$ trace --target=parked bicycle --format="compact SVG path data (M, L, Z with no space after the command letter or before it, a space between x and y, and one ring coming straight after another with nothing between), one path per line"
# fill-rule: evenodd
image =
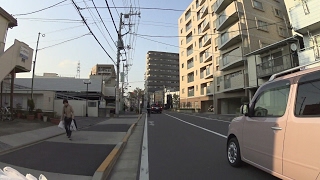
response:
M4 107L0 108L0 114L2 118L2 121L7 121L5 120L9 121L12 121L13 119L11 115L10 107Z

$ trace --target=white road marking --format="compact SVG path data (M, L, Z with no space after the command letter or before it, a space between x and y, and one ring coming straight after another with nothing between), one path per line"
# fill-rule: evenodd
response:
M149 121L149 125L154 126L154 124L155 126L154 121Z
M198 128L214 134L224 138L226 138L228 137L224 135L210 130L194 124L190 123L176 117L172 116L168 114L164 114L166 115L173 118L178 120L182 122Z
M141 156L140 171L140 175L139 179L142 180L149 180L149 173L148 150L148 135L147 130L148 124L147 115L146 115L144 131L143 140Z
M229 123L231 122L229 121L228 121L216 119L204 117L193 115L188 114L184 113L180 113L182 114L190 116L192 116L204 119L216 121L220 122Z

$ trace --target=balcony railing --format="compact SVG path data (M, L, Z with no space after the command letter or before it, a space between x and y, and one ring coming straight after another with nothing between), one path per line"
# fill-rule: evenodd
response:
M211 53L208 52L210 51L206 50L204 54L204 59L205 57L204 62L209 62L211 59L212 61L212 57Z
M194 62L192 61L190 62L188 62L187 65L187 69L189 69L193 67L194 67Z
M190 25L187 25L186 28L186 32L188 32L192 27L191 23Z
M192 36L190 36L186 38L186 43L188 44L191 40L192 42L193 37L192 39Z
M201 11L201 18L204 18L208 13L208 6L205 6L201 9L200 13Z
M214 84L212 83L211 85L206 87L206 93L207 95L211 95L214 94Z
M221 72L222 71L224 71L232 69L236 67L243 66L243 63L245 59L246 58L242 56L243 50L245 55L245 52L246 54L248 48L244 48L240 47L235 50L231 52L227 55L226 55L221 58L221 55L220 57L220 61L219 63Z
M187 50L187 56L191 55L193 53L193 49L189 49L191 50Z
M203 79L204 77L204 71L201 71L200 74L200 79Z
M192 90L190 91L189 89L188 93L188 97L194 96L194 90Z
M298 66L298 64L293 64L293 62L290 56L291 56L290 54L279 57L277 57L268 61L256 65L257 69L257 74L258 78L267 77L272 75L273 74Z
M239 21L238 11L242 12L243 10L239 8L243 8L242 7L239 2L234 1L236 2L230 4L220 15L219 13L219 18L217 18L216 23L216 27L218 31L221 31L229 26L234 23L238 21ZM235 4L238 3L238 5ZM239 9L236 8L238 7Z
M305 34L309 31L311 32L320 28L320 20L319 1L317 0L308 0L310 1L305 1L305 4L302 4L302 2L291 8L290 9L289 11L293 28L296 32L303 34Z
M231 3L234 1L232 0L218 0L214 3L213 8L214 6L214 11L217 15L218 14L223 10Z
M230 27L226 33L220 35L218 41L218 46L219 50L223 50L229 47L242 41L242 39L241 35L247 35L243 33L245 31L241 31L239 27L239 25L243 26L242 25L241 23L237 23Z
M194 82L194 76L188 76L188 83L193 82Z
M203 33L210 28L210 23L209 22L205 20L206 21L202 22L202 26L203 30L202 31Z
M305 65L317 60L320 60L320 44L318 45L306 48L298 52L299 61L299 65Z
M244 76L243 71L238 71L240 72L236 72L229 75L225 75L224 79L224 83L223 92L230 91L232 91L242 89L244 88Z

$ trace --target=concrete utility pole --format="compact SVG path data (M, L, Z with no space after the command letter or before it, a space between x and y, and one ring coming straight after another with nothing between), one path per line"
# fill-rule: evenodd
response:
M124 49L124 45L121 37L130 32L128 32L123 35L121 33L122 26L125 25L123 22L122 18L123 14L125 18L129 18L129 16L134 15L140 15L140 13L130 13L126 14L120 13L120 18L118 34L117 51L117 61L116 66L117 70L117 74L116 79L117 77L116 88L116 98L115 117L117 117L119 116L120 102L120 90L119 86L120 80L120 59L121 53L120 51ZM131 25L130 23L129 26Z
M41 34L39 31L38 35L36 48L35 57L33 64L32 78L31 91L31 99L33 99L34 80L35 73L35 69L37 56L38 49L39 39ZM45 37L45 34L42 34L42 37Z

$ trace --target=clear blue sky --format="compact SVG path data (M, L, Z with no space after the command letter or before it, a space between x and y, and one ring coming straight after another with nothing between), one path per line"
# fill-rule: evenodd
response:
M11 29L9 29L6 41L6 48L12 45L15 39L21 40L35 50L38 32L45 34L45 37L40 37L38 50L88 33L90 32L85 25L79 21L74 20L82 20L73 5L71 0L68 0L52 8L28 15L16 15L36 11L51 6L63 0L34 0L30 1L22 0L0 0L1 7L18 19L18 26ZM45 72L53 72L63 76L75 76L77 72L77 62L80 61L81 65L81 78L88 78L91 68L96 64L111 64L113 63L96 41L92 35L88 35L81 38L59 45L38 51L36 66L36 74L41 75ZM182 13L181 11L174 11L154 10L140 9L141 15L140 22L136 33L140 34L174 36L178 36L178 19ZM147 51L165 51L178 53L178 48L144 39L138 37L128 58L128 62L132 65L129 72L129 82L131 87L129 90L135 89L135 87L143 88L144 73L146 65L145 62ZM139 6L142 8L166 8L184 10L193 1L189 0L185 1L163 0L159 1L141 0L107 0L110 7L114 7L113 2L118 7ZM98 29L88 9L81 10L81 12L88 22L90 27L108 53L116 61L116 50L113 42L101 22L96 21L102 33ZM99 11L113 39L117 39L116 31L107 8L98 8ZM178 46L178 38L164 38L144 37L149 39L173 45ZM78 6L83 7L93 7L92 0L75 0ZM114 8L110 8L117 27L119 26L119 17ZM93 0L97 7L106 7L106 2L103 0ZM16 77L31 77L33 73L20 73ZM127 45L131 42L129 34L123 37ZM117 8L118 13L127 13L129 9ZM94 9L90 9L94 16L100 18ZM140 19L136 16L136 20ZM112 47L108 46L108 42ZM124 28L122 32L126 31Z

